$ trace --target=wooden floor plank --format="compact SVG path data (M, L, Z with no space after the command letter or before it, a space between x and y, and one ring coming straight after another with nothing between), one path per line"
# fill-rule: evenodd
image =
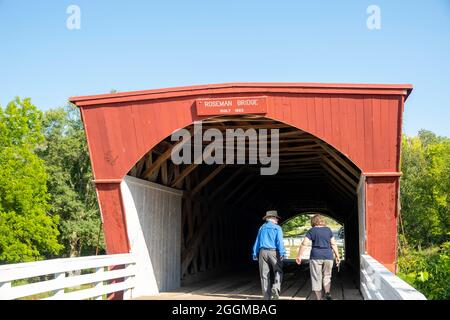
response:
M166 300L250 300L258 300L262 299L260 279L258 274L243 273L245 274L239 274L227 275L213 279L206 280L171 291L152 296L140 297L136 299ZM293 300L315 300L315 296L311 289L311 283L310 274L308 269L294 269L285 274L282 284L280 299ZM334 269L332 280L331 292L333 299L338 300L344 299L357 300L362 300L361 293L356 287L349 272L341 270L338 275Z
M295 297L297 293L301 290L301 288L305 286L307 281L308 281L308 276L305 271L300 273L296 273L296 275L294 283L290 288L284 291L281 295L283 299L291 299Z
M242 281L242 278L234 277L227 279L226 281L220 280L213 284L205 287L202 287L196 290L190 292L189 294L195 295L204 294L209 294L217 292L230 286L235 285L240 281Z
M301 288L297 291L293 297L294 300L309 300L311 295L311 282L310 277L306 277L305 278L305 282ZM309 272L308 275L309 276Z
M280 296L289 296L289 293L293 286L295 286L298 279L295 275L297 275L292 273L285 276L284 277L281 287Z
M262 297L261 283L260 279L258 279L253 282L254 284L253 286L244 292L243 293L245 297L245 299L255 300L259 300L263 298Z
M332 275L331 291L330 289L331 296L333 300L343 300L343 289L342 282L341 278L336 275L334 275L333 277Z

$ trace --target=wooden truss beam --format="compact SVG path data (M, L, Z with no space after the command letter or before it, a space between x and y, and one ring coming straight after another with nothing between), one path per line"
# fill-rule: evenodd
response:
M197 193L216 176L225 168L226 164L221 164L215 169L199 184L194 188L190 194L191 197L195 196L196 192Z
M350 165L349 165L347 161L341 158L337 153L327 146L322 142L318 142L319 145L329 154L341 165L347 170L356 178L359 180L360 176L360 173L356 170Z
M353 179L345 172L341 169L334 163L326 157L322 156L322 160L329 166L337 172L356 189L358 183Z
M326 171L327 172L337 180L341 186L345 187L351 194L355 194L356 192L356 187L355 189L347 182L333 170L323 163L321 164Z
M227 180L210 195L210 199L213 199L227 186L241 173L242 173L245 167L243 166L242 166L234 172Z
M246 183L253 178L253 175L248 175L239 185L235 187L233 191L226 197L224 201L226 202L230 200L233 196L235 194L244 186L245 186Z

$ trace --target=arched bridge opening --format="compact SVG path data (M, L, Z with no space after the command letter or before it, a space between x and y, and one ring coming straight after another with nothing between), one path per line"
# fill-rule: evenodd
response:
M175 149L186 137L174 142L172 136L167 137L144 155L130 170L125 181L131 191L125 201L131 202L140 222L127 227L131 238L142 232L145 246L138 250L147 250L151 261L158 291L171 290L181 285L187 286L209 279L226 278L230 273L236 276L235 281L241 281L246 274L258 275L257 263L251 260L251 250L264 213L271 209L276 209L285 221L303 212L322 212L346 225L346 263L353 271L356 278L359 272L359 249L358 210L356 189L361 175L360 169L333 147L311 134L291 126L262 116L241 115L214 117L184 128L187 132L199 134L203 137L213 130L224 135L223 145L210 152L211 141L201 140L202 163L195 161L194 134L190 135L191 141L190 152L191 163L174 164ZM250 153L263 147L260 140L255 143L248 136L240 142L238 136L227 137L227 130L239 130L243 133L254 130L263 141L263 134L267 136L268 154L276 152L271 147L278 147L278 156L270 158L279 164L249 163ZM204 158L222 153L224 163L205 164ZM261 168L277 166L277 170L271 174L262 174ZM225 163L228 152L234 152L234 163ZM293 260L286 260L286 270L292 270ZM272 138L273 130L277 130L277 143ZM259 283L255 282L254 289L259 290ZM233 147L226 143L233 139ZM179 213L175 208L178 202L180 209Z

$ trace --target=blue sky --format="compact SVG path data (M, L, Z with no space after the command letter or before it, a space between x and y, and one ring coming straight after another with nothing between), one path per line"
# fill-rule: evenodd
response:
M440 135L450 136L450 0L410 1L399 0L291 1L238 0L190 1L106 1L96 0L46 1L0 0L0 105L5 106L14 96L29 97L42 110L64 105L69 96L106 93L113 89L120 91L140 90L175 86L230 82L339 82L362 83L412 83L415 89L406 103L404 119L404 132L413 136L421 128L430 129ZM66 29L67 8L72 3L81 8L81 30ZM373 4L381 8L381 30L370 30L366 27L367 7Z

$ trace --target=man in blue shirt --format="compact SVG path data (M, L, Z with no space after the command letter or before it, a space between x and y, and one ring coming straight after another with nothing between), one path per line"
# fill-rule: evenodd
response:
M280 218L276 210L272 210L267 212L263 218L266 222L260 227L253 249L253 260L258 260L261 282L262 292L265 300L278 299L279 297L283 275L283 259L286 252L283 243L283 235L281 227L277 224ZM274 274L274 278L273 283L269 273L272 270Z

